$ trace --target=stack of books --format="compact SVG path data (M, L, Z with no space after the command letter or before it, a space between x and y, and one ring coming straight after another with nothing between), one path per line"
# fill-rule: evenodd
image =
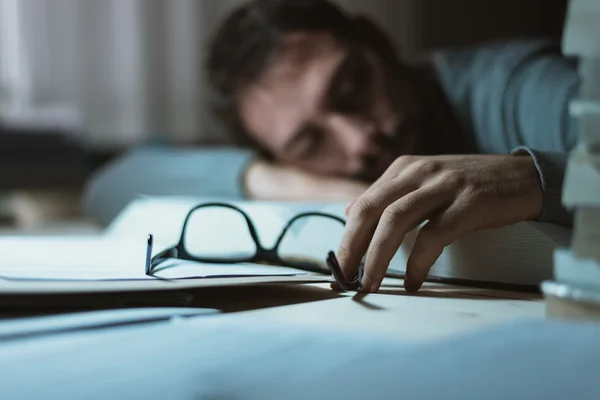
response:
M576 57L579 61L579 72L582 82L579 98L571 104L570 113L579 120L579 140L576 149L572 152L566 174L563 195L563 204L575 212L574 230L570 248L556 250L554 264L554 281L544 282L544 291L546 295L548 315L552 317L573 317L589 319L600 319L600 40L600 2L596 0L570 0L563 43L563 50L565 54Z

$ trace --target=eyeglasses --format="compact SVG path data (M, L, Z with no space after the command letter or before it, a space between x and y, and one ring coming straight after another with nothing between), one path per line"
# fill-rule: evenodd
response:
M247 263L254 263L284 266L315 273L332 274L341 288L348 291L359 290L362 269L356 278L351 280L345 279L332 248L337 248L345 226L345 220L335 215L321 212L311 212L299 213L290 219L276 236L273 246L265 247L259 237L258 230L254 222L246 212L233 204L214 202L201 204L191 209L186 216L178 243L174 246L166 249L152 257L152 235L149 236L146 264L146 275L151 276L165 268L163 262L172 259L216 264ZM276 233L271 226L271 233Z

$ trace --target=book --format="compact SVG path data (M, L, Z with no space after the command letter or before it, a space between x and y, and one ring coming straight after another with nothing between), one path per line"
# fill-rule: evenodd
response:
M569 246L571 238L571 229L559 225L537 222L522 222L511 226L476 231L464 235L445 249L430 271L430 279L463 283L536 287L553 276L553 255L555 250ZM224 199L173 197L148 197L144 196L130 203L113 221L106 230L106 234L115 237L155 233L158 246L167 247L178 242L186 215L196 205L214 202L221 202L238 207L247 213L256 225L260 241L267 247L274 242L287 222L299 213L312 212L326 213L345 219L346 203L310 202L280 202L232 201ZM294 241L293 252L298 255L305 251L312 257L317 256L313 248L318 248L325 261L327 248L335 251L343 233L343 226L306 224L293 234L302 240ZM392 276L403 276L407 260L419 230L418 228L409 233L390 264L388 271ZM215 246L235 253L240 243L223 239L223 229L228 229L216 220L212 224L221 226L221 234L203 238L205 248Z
M125 229L116 229L116 225L105 231L79 235L49 234L23 235L6 234L0 238L0 253L2 257L0 268L0 296L4 303L33 295L79 294L84 293L174 291L206 287L280 283L313 283L330 281L330 276L305 269L291 267L275 263L263 263L248 259L243 262L232 262L228 260L206 261L200 262L175 258L165 260L148 274L147 262L167 247L177 242L185 213L197 200L188 203L181 214L177 212L177 205L168 200L168 210L141 212L142 221L136 221L137 212L130 210L122 215ZM232 226L218 213L210 216L215 219L207 224L191 224L194 232L198 232L195 226L208 227L209 238L214 240L203 247L213 251L219 248L218 244L248 242L252 237L238 229L219 231L227 236L225 241L214 235L215 229ZM260 214L260 206L255 212L258 221L270 221ZM221 246L226 257L230 257L232 247ZM266 230L261 227L261 238L265 238ZM294 237L295 231L290 229L290 237ZM132 209L139 210L138 202ZM151 236L156 239L149 245ZM338 222L339 230L344 226ZM272 214L271 209L267 208L268 214ZM191 244L199 243L192 239ZM150 225L143 224L149 221Z
M167 268L162 269L150 276L146 274L145 267L147 252L147 241L144 235L133 235L127 238L102 235L64 236L41 236L26 236L4 237L0 240L0 253L2 257L0 268L0 280L15 281L103 281L164 280L199 278L261 276L293 276L308 273L292 268L267 266L253 263L230 263L224 264L183 261L174 262ZM155 248L153 254L157 253L160 248Z
M113 225L99 234L73 235L15 235L3 236L0 241L0 253L2 257L0 268L0 282L31 281L102 281L106 282L125 281L146 281L163 280L239 278L255 277L270 278L281 277L283 281L297 281L293 277L303 277L312 282L316 277L309 271L282 265L267 265L249 260L242 262L229 262L228 258L239 248L251 249L246 255L252 256L255 249L253 241L245 223L237 226L220 213L210 213L210 220L190 224L192 233L196 233L193 239L188 240L186 248L192 246L214 252L220 248L222 257L213 262L197 262L193 260L170 259L148 275L146 268L149 259L179 241L185 216L190 208L201 200L191 200L183 203L173 200L147 201L143 199L135 202L119 216ZM253 215L259 226L262 240L269 237L269 225L262 226L261 221L271 221L275 215L270 207L263 206L254 208ZM208 233L207 237L198 239L198 225ZM292 212L290 207L281 207L280 211ZM297 243L297 248L304 249L306 244ZM326 281L327 277L321 277L318 281ZM344 226L338 223L340 233ZM148 245L152 235L152 246Z

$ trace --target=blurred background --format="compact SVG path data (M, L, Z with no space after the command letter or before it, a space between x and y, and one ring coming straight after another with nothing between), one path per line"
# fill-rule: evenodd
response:
M82 222L79 206L80 192L88 177L105 163L136 146L150 144L176 146L227 146L227 136L204 106L205 94L202 70L203 48L210 34L224 14L243 0L0 0L0 229L31 228L45 223ZM435 48L471 44L499 38L552 36L561 37L567 0L337 0L350 10L370 14L391 33L405 58L410 61Z

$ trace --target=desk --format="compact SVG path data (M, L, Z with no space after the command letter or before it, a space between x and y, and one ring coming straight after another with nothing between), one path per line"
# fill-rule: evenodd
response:
M418 340L434 340L495 324L526 318L544 318L544 303L541 295L529 293L511 292L426 283L417 294L409 294L402 288L402 280L386 278L378 294L336 293L325 283L294 285L262 285L243 287L205 289L195 296L194 306L215 308L227 313L237 313L256 317L266 322L282 322L330 330L367 332L397 338L401 337Z
M83 293L72 295L59 295L56 299L50 292L47 299L31 298L31 306L25 307L14 306L13 314L8 310L12 302L9 297L3 298L4 309L1 318L12 318L25 311L27 316L37 313L57 313L103 308L146 307L192 307L217 309L223 313L250 316L267 324L280 322L335 331L372 333L389 337L422 340L434 340L495 324L523 318L544 318L545 310L542 296L537 294L455 286L427 282L417 294L409 294L404 290L402 280L386 278L377 294L368 294L337 292L330 289L326 276L307 283L268 283L203 287L199 288L181 287L177 290L133 293L118 292L89 295L81 282L78 287ZM39 304L46 304L46 310L39 310ZM11 283L12 287L18 291L18 284ZM122 284L131 288L131 282Z
M542 318L542 301L533 295L428 284L416 295L405 295L400 281L389 279L384 282L382 293L363 296L347 293L333 293L326 284L268 285L203 289L195 302L216 306L229 315L201 317L169 323L122 327L34 340L17 341L0 346L0 358L8 367L0 380L0 398L103 398L178 399L197 398L290 399L436 398L484 399L531 398L561 399L566 391L570 398L598 398L597 372L600 365L600 331L597 327L533 323L509 325L483 334L455 338L445 343L418 343L414 341L431 342L464 332L520 318ZM351 331L349 335L322 334L328 330ZM372 332L369 338L360 332ZM282 326L271 322L286 322Z

